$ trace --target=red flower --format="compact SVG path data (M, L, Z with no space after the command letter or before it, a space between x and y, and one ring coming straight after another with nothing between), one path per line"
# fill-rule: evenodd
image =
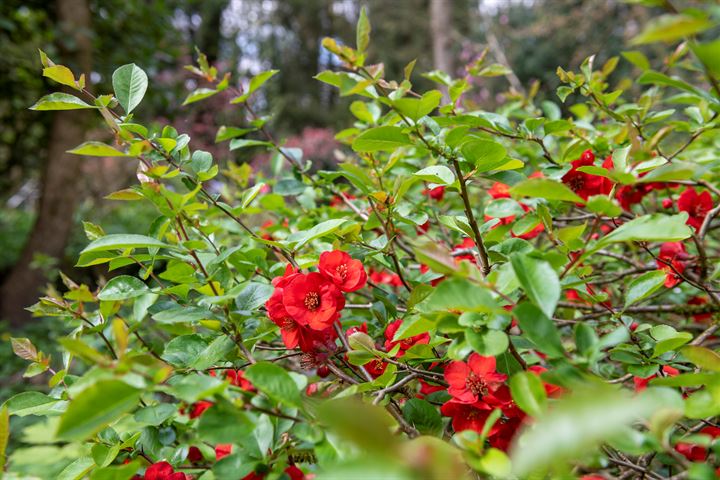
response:
M402 319L398 319L388 324L384 332L385 342L385 348L389 353L397 344L401 345L397 355L399 357L403 355L408 349L417 344L425 344L429 343L430 337L428 333L424 333L397 341L393 341L394 336L402 324Z
M612 182L605 177L590 174L583 172L577 170L584 166L593 166L595 157L591 150L587 150L582 154L580 159L576 160L571 163L571 169L562 178L562 182L569 186L578 195L586 201L590 196L602 194L607 195L612 189ZM603 163L603 168L612 168L612 158L608 157Z
M187 478L185 474L180 472L175 472L172 466L168 462L162 461L163 462L158 462L149 466L146 470L143 478L146 480L186 480Z
M189 449L188 453L187 458L191 463L198 463L202 461L203 457L202 453L199 448L195 446L191 446Z
M471 404L477 402L498 389L503 382L507 380L507 375L496 372L496 359L492 357L487 357L474 353L469 356L468 363L457 361L451 362L445 369L444 376L449 385L448 392L457 402Z
M439 186L432 189L425 189L422 193L432 199L437 201L441 201L444 197L445 187L443 186Z
M310 352L314 350L319 346L326 345L333 341L336 335L332 326L321 331L314 330L295 321L287 312L282 302L283 294L283 289L277 288L266 304L268 316L274 323L280 327L281 338L288 349L292 349L298 347L304 352Z
M703 323L707 321L712 317L712 313L699 313L693 315L694 322L699 323ZM691 298L686 302L690 305L705 305L709 301L705 298L696 296Z
M647 387L650 381L658 376L656 373L652 375L644 378L638 377L633 377L633 381L635 386L635 391L640 392L644 391ZM679 375L680 371L668 365L664 365L661 370L667 376L674 376Z
M675 449L689 460L696 462L705 460L707 456L707 450L701 446L689 443L680 442L675 445ZM714 439L720 436L720 428L711 426L707 426L697 433L707 435Z
M219 444L215 446L216 461L221 459L231 454L232 452L232 444Z
M305 479L305 475L302 470L300 470L297 466L293 465L289 465L291 466L286 467L284 471L284 472L290 479L291 480L301 480Z
M243 390L250 392L256 391L255 387L254 387L250 381L244 378L244 371L240 370L229 369L225 371L225 376L230 380L231 384L239 387Z
M708 213L713 207L712 197L709 192L705 191L698 194L694 188L687 188L680 196L678 200L678 209L688 213L689 217L686 223L698 230L699 230L704 220Z
M301 325L306 325L315 330L321 331L331 327L334 321L339 317L339 313L345 305L345 300L342 294L334 284L330 282L320 273L312 272L308 274L299 274L293 278L283 290L282 301L286 311L292 319Z
M460 432L466 430L473 430L479 433L483 430L487 419L492 410L487 404L481 402L471 403L464 403L451 399L441 406L440 410L443 416L447 416L452 418L451 422L455 432ZM498 429L497 421L490 430L490 434L496 433Z
M640 203L648 191L643 185L639 186L624 185L616 189L615 197L619 202L622 208L627 211L631 211L631 206L635 204Z
M494 199L506 198L510 198L510 194L509 191L510 187L506 184L499 182L495 182L488 191L488 194Z
M385 271L379 272L372 269L370 271L370 279L373 283L380 284L386 284L391 286L398 287L402 286L402 282L399 276L396 274Z
M359 260L353 259L345 252L338 250L328 252L324 252L320 255L318 269L324 275L336 285L342 292L353 292L363 287L367 280L367 276L362 264Z
M364 365L365 370L374 378L376 378L382 375L387 367L387 364L381 360L376 358Z
M419 379L420 386L420 390L417 396L419 398L423 398L426 396L439 391L444 391L446 387L439 385L433 385L429 383L422 379Z
M668 209L672 207L673 205L673 200L670 198L666 198L662 200L662 206L664 209Z
M343 198L339 195L336 195L331 198L329 205L332 207L336 207L340 206L344 204L344 202ZM357 198L354 195L350 194L342 194L345 198L349 200L353 200Z
M213 405L213 402L207 401L199 401L191 404L190 410L188 414L191 419L197 418L206 410Z
M678 275L683 273L685 269L688 256L684 244L680 242L666 242L661 245L660 251L656 261L658 268L666 273L665 287L672 288L682 281Z

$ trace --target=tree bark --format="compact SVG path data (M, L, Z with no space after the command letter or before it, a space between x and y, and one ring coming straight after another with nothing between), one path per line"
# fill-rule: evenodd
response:
M88 118L86 111L59 111L54 113L50 132L48 152L42 177L41 191L35 224L20 257L0 287L0 318L8 320L12 326L17 327L30 317L25 308L35 303L46 281L44 271L30 267L35 255L40 254L61 259L70 237L73 224L73 217L81 186L81 165L84 157L64 153L83 142ZM57 0L55 4L59 29L59 45L62 62L73 68L76 76L84 72L89 79L92 63L91 15L87 0Z
M432 45L434 68L453 75L453 56L451 50L451 36L452 20L453 0L430 0L430 28ZM448 102L447 87L443 87L442 91Z

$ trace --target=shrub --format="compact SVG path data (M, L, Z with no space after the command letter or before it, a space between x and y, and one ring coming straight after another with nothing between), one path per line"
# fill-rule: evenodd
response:
M67 292L46 295L31 310L39 317L60 317L67 326L62 358L49 358L26 339L12 339L14 352L31 363L25 376L50 373L49 393L25 392L8 399L0 417L1 446L7 446L8 416L45 417L26 429L8 462L11 474L93 479L454 478L478 477L627 478L714 478L716 417L720 412L720 357L713 348L718 310L717 172L720 44L697 39L714 25L708 14L692 10L661 15L633 41L680 43L657 71L639 50L623 54L641 73L635 81L611 79L618 57L597 68L590 56L577 73L558 68L560 102L536 101L533 93L511 97L497 112L469 111L462 106L470 77L503 74L504 67L477 60L459 80L433 71L440 90L414 92L412 61L401 79L385 80L382 66L365 61L370 27L362 13L355 49L326 38L324 45L343 66L315 77L356 99L350 107L358 121L338 134L337 169L319 171L300 149L277 143L253 100L277 71L264 72L237 88L200 55L198 67L188 67L207 84L189 94L184 104L226 95L246 120L239 126L220 126L216 142L229 142L229 150L257 148L272 153L258 168L215 160L209 152L192 149L190 137L169 126L152 131L134 117L149 84L146 74L134 63L118 68L113 76L114 93L94 96L71 71L42 55L43 74L75 92L48 94L31 107L35 110L96 109L115 136L115 145L90 141L72 150L79 155L124 157L139 161L138 184L110 195L112 200L141 202L158 216L143 232L106 235L100 225L84 224L89 244L80 254L78 266L107 265L111 278L96 291L63 276ZM135 267L135 275L111 273L123 267Z

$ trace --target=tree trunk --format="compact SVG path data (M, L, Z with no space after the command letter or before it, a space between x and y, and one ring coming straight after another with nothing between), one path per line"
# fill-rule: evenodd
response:
M8 320L12 326L20 326L29 316L25 308L35 303L46 280L43 271L31 267L34 255L40 254L56 258L62 258L70 236L73 224L73 217L81 186L81 167L82 157L65 153L84 141L87 113L80 111L59 111L54 113L49 140L48 154L43 172L40 198L34 227L19 259L0 287L0 318ZM74 69L76 76L84 72L89 79L92 61L91 16L87 0L57 0L56 5L61 57L61 61Z
M430 27L433 55L434 68L453 75L453 58L451 50L451 36L452 20L453 0L430 0ZM446 101L449 101L446 87L442 88Z

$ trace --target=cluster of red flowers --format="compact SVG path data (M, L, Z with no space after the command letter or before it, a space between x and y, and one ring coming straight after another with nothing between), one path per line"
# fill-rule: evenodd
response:
M359 260L353 259L345 252L336 250L321 253L318 268L319 272L302 273L288 266L284 275L273 279L275 290L265 305L269 318L280 327L282 338L287 348L299 348L305 352L313 352L321 348L333 349L336 336L333 325L339 318L345 303L343 292L353 292L361 288L366 284L367 276L362 264Z
M666 242L661 245L659 254L656 261L658 269L664 271L666 275L665 284L666 288L671 288L683 281L679 275L683 273L688 263L689 256L683 243L679 242Z
M608 178L579 171L579 167L594 166L595 156L591 150L587 150L582 153L580 159L576 160L571 163L571 169L562 177L562 181L574 191L577 195L586 200L591 196L598 195L606 195L611 192L613 184ZM608 157L602 162L602 167L610 170L613 166L612 158Z
M451 362L445 369L445 379L449 385L448 393L453 397L441 407L441 413L452 418L451 422L455 431L471 430L482 432L486 422L493 410L498 409L502 412L502 417L493 424L488 433L488 441L495 448L507 450L513 437L527 416L514 402L506 382L508 377L496 371L496 359L472 353L467 363L460 361ZM560 387L544 383L548 395L557 394L561 391ZM538 375L544 371L543 367L535 366L528 370Z
M488 191L488 194L494 199L510 198L509 185L499 182L495 182ZM540 223L531 230L520 235L511 232L512 236L528 240L537 237L544 229L543 223ZM512 215L507 217L500 218L500 222L493 228L503 225L508 225L514 222L516 216ZM524 212L528 212L532 209L522 202L518 202ZM535 172L528 177L531 178L539 178L543 177L542 172ZM487 221L492 219L493 217L485 215L485 220Z
M683 211L688 213L688 217L687 224L695 228L696 232L700 229L708 213L713 208L712 197L708 191L704 191L700 194L693 188L688 188L682 193L678 199L678 210Z
M607 195L611 193L614 183L609 178L580 171L580 167L594 166L595 156L591 150L585 150L579 159L571 162L571 169L562 177L562 181L572 189L579 196L585 200L594 195ZM713 207L711 194L706 191L699 193L693 188L688 188L679 195L678 202L678 210L687 212L689 216L687 224L699 229L708 213ZM679 187L676 183L654 182L648 182L635 185L616 185L615 197L625 211L629 211L633 205L641 202L645 196L654 190ZM601 166L608 170L612 170L614 165L612 157L608 156L603 162ZM667 198L662 201L663 208L670 208L673 204L672 198Z

